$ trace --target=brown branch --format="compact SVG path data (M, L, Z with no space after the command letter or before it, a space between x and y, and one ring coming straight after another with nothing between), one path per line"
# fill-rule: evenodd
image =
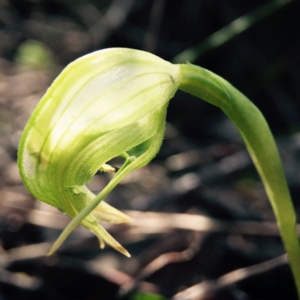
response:
M132 227L131 231L136 233L140 232L155 233L159 233L169 231L173 229L181 229L202 232L228 232L238 234L260 235L275 236L279 235L277 224L272 222L244 221L225 221L213 219L206 216L199 215L172 213L140 212L138 211L126 211L124 212L133 218L133 222L128 225ZM300 233L300 227L298 224L298 230Z
M210 296L215 294L221 290L229 286L245 279L271 270L275 268L288 263L287 255L286 254L271 260L255 265L248 267L235 270L226 274L215 280L208 280L195 285L173 296L171 300L203 300Z
M120 295L124 296L125 295L134 290L148 277L154 273L161 269L167 265L173 263L178 263L188 261L193 258L198 251L201 244L199 240L203 239L203 235L197 235L192 241L187 249L180 252L173 252L165 253L160 255L148 264L140 271L138 275L132 278L132 280L123 285L120 290Z

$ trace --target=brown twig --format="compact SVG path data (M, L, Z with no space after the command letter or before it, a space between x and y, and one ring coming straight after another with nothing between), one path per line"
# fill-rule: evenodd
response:
M141 270L137 276L136 276L130 281L123 285L120 290L120 295L124 296L135 289L139 286L141 282L151 275L164 267L169 264L174 263L178 263L187 261L193 258L198 251L200 246L200 239L203 239L203 235L196 235L190 244L188 248L180 252L170 252L162 254L157 257L149 263Z
M286 254L273 259L259 264L244 268L241 268L228 273L215 280L208 280L195 285L173 296L171 300L203 300L210 296L215 294L221 290L229 286L245 279L271 270L275 268L288 263L287 255Z
M132 233L144 232L151 233L160 233L172 230L173 229L181 229L202 232L228 232L238 234L261 235L274 236L278 236L279 234L278 228L276 223L269 222L247 221L226 221L218 220L201 215L184 214L176 213L162 213L150 212L126 211L125 213L129 215L134 221L129 226L133 229L130 229ZM298 230L300 233L300 227L298 224Z

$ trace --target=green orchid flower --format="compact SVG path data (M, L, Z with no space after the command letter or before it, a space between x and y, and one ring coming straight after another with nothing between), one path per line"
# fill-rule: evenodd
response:
M144 52L127 49L109 49L86 55L68 66L54 82L40 102L31 117L21 139L18 158L21 175L28 190L38 199L57 208L73 218L93 202L95 195L86 188L85 184L90 181L99 169L106 171L108 167L105 163L116 157L124 157L124 163L104 191L105 195L127 174L133 170L147 164L158 152L163 139L167 104L178 89L180 78L179 66L173 65L155 56ZM129 253L99 225L97 221L106 221L116 223L127 222L131 219L101 200L93 208L92 212L84 216L80 223L99 237L101 247L106 243L129 257ZM51 253L61 244L60 240L49 253Z
M106 243L129 257L128 252L97 223L102 221L116 223L129 222L130 218L103 201L108 194L128 173L147 164L158 153L164 135L166 111L169 102L179 88L222 109L239 130L261 178L275 213L285 247L288 253L297 288L300 296L300 248L296 228L296 216L275 142L266 121L255 105L224 79L203 68L189 64L175 65L146 52L130 49L115 48L98 51L80 58L66 67L48 90L33 113L22 135L18 155L18 164L24 184L34 197L59 209L73 218L51 248L49 254L53 253L76 227L81 224L95 234L99 239L101 248ZM86 186L98 170L111 172L116 170L107 163L115 157L122 157L124 162L107 185L98 195L94 195Z

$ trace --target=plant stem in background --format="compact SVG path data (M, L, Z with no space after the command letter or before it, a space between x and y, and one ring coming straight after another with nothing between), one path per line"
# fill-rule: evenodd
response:
M208 37L198 45L187 49L175 56L172 61L175 63L195 62L199 57L205 53L214 49L224 44L229 41L233 38L242 33L255 24L259 21L263 19L292 1L294 0L278 1L280 0L274 0L270 2L259 7L255 10L238 18L226 26L222 28Z
M217 75L207 70L197 66L189 64L183 64L181 67L181 73L182 77L179 89L194 95L222 109L236 126L241 134L258 172L263 182L276 217L286 251L287 251L298 294L300 297L300 247L296 227L296 215L287 184L279 154L273 137L268 125L261 113L256 106L228 82Z

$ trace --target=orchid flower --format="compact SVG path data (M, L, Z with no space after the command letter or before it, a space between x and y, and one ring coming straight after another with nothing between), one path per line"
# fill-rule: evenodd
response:
M167 105L178 89L192 94L222 109L239 130L261 178L275 213L285 247L289 256L297 287L300 295L300 249L295 225L296 218L277 148L266 121L255 105L225 80L212 72L191 64L175 65L149 53L131 49L113 48L95 52L78 59L66 67L50 87L34 111L22 135L18 155L18 165L25 185L34 197L61 210L73 219L65 229L50 250L49 254L53 253L76 227L81 224L95 234L99 239L101 248L106 243L127 256L130 254L97 222L102 221L116 223L129 222L130 218L103 201L108 194L128 173L149 163L159 150L164 136ZM107 171L115 171L107 162L116 157L122 157L124 161L121 167L107 185L98 195L94 195L86 186L98 170Z

